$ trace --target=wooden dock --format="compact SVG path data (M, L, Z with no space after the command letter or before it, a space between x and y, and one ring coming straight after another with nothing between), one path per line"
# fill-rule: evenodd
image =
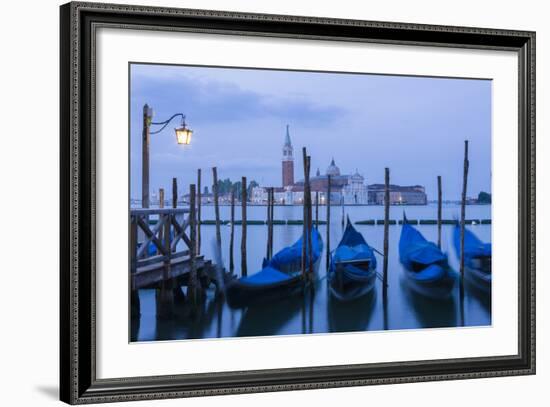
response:
M202 291L213 283L217 289L220 285L214 264L201 255L191 256L191 250L196 247L196 242L192 242L193 234L189 237L188 230L191 224L189 208L160 208L158 209L131 209L130 214L130 279L132 294L132 317L139 316L139 297L136 292L140 289L147 288L159 289L161 294L156 297L160 303L156 309L161 311L159 317L170 317L173 313L174 301L185 300L181 287L185 286L189 289ZM197 272L196 279L190 277L193 270Z

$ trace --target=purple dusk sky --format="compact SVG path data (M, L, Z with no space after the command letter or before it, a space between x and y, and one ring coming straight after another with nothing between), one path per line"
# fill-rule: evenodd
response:
M203 185L212 185L211 166L218 166L218 178L239 181L242 175L265 186L281 186L281 159L286 125L290 124L290 132L295 154L295 179L303 178L301 150L305 145L312 158L312 176L318 167L323 175L333 156L343 175L359 170L368 183L383 183L385 166L391 169L391 183L405 185L420 184L425 186L429 199L436 199L438 174L443 177L443 199L458 200L461 194L464 140L470 139L470 169L467 195L476 197L479 191L491 191L491 107L492 89L490 80L434 78L379 75L283 71L131 64L130 126L131 198L141 198L141 158L142 110L145 102L154 109L153 121L160 122L179 112L187 115L187 124L195 132L190 146L177 146L173 129L180 124L177 118L162 132L151 136L150 175L151 193L165 187L169 199L172 179L177 176L180 191L188 192L188 185L196 182L196 169L203 168Z

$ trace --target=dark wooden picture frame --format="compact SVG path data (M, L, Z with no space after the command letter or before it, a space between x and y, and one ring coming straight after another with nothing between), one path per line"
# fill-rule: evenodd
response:
M305 389L530 374L535 374L535 36L533 32L304 17L89 3L75 3L61 5L60 72L61 223L60 260L60 400L73 404ZM519 157L518 294L519 302L518 353L513 355L452 359L261 370L127 378L97 379L96 370L95 211L95 50L92 43L96 28L107 26L141 30L162 30L339 41L348 41L514 51L519 56Z

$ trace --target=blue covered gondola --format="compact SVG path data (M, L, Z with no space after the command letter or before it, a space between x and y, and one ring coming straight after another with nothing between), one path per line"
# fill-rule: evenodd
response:
M405 217L404 219L399 244L399 252L400 260L405 268L405 275L410 287L415 291L426 296L436 298L444 298L449 296L456 281L456 274L449 268L447 255L443 253L437 245L425 239L423 235L416 229L407 223Z
M376 275L376 260L373 250L367 243L364 238L353 226L348 217L347 225L342 238L337 247L332 254L330 267L328 273L328 279L329 289L332 296L341 301L348 301L357 299L372 292L375 285Z
M262 269L253 275L236 279L226 285L226 297L229 305L234 308L239 308L259 303L263 303L288 297L301 293L306 283L301 273L301 264L303 239L299 238L292 246L286 247L274 255L272 259L264 260ZM312 228L312 258L315 272L318 267L322 249L322 239L317 229ZM306 246L306 264L309 263L310 254Z
M467 229L464 230L464 253L465 277L482 289L486 291L490 290L492 278L491 268L492 248L491 243L483 243L474 233ZM460 259L460 227L456 225L453 231L453 244L457 255Z

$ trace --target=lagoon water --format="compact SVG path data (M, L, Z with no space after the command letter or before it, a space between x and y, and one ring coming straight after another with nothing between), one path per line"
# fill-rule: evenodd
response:
M491 324L491 295L484 294L466 283L463 307L459 299L459 283L455 285L453 295L447 300L430 300L411 291L403 277L403 268L399 261L398 245L401 225L391 225L389 240L388 301L386 313L383 306L381 281L377 280L374 294L362 300L348 303L338 303L330 299L326 286L325 241L317 282L313 291L304 296L241 310L233 310L225 303L214 300L214 290L208 290L206 301L197 311L181 305L177 310L177 316L170 320L156 319L155 290L140 290L141 317L131 323L131 341L171 340L193 338L209 338L381 330L386 329L409 329L464 326L482 326ZM249 225L247 229L247 262L249 275L260 270L267 243L267 225ZM426 206L393 206L390 210L390 219L402 219L404 210L409 219L437 219L437 205L430 204ZM295 242L302 233L302 225L274 225L274 252ZM383 218L383 206L344 206L344 213L353 221ZM372 247L381 251L383 247L383 225L354 225ZM331 250L336 247L342 235L342 207L334 205L331 209ZM213 259L215 225L201 225L202 238L201 253L208 259ZM458 259L451 242L452 225L442 225L442 250L448 254L451 267L458 271ZM274 219L301 219L303 210L301 206L276 206ZM467 219L491 219L491 205L467 205ZM222 225L222 253L224 265L228 269L230 226ZM266 206L247 206L247 220L266 220ZM235 225L235 274L240 275L240 257L241 225ZM491 225L467 225L484 242L491 242ZM460 205L447 203L443 208L443 219L459 218ZM427 239L437 241L437 225L418 225L416 226ZM202 220L214 219L214 206L202 206ZM220 206L221 220L230 220L230 207ZM323 205L319 210L319 220L326 220L326 209ZM326 225L319 225L319 231L325 240ZM240 219L240 205L235 209L236 219ZM378 257L378 272L382 272L382 260Z

